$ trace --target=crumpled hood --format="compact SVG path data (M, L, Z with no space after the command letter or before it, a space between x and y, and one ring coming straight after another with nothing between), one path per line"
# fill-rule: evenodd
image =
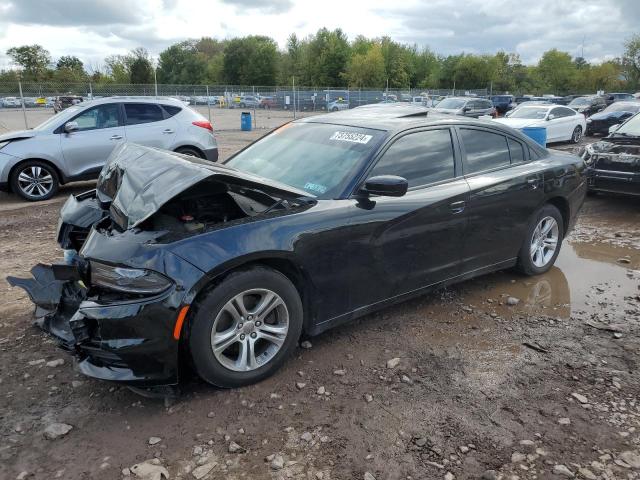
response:
M615 111L611 112L602 112L596 113L588 117L592 120L606 120L616 118L620 118L627 112L623 111Z
M494 121L498 122L516 129L528 127L536 127L545 126L545 121L543 120L530 119L520 118L512 118L506 117L504 118L495 119Z
M0 136L0 142L10 140L14 140L30 138L36 136L39 132L32 130L18 130L20 131L15 131L1 135Z
M132 229L152 215L173 198L206 178L217 177L222 181L256 188L267 193L288 197L301 197L314 198L311 194L287 185L258 176L241 172L230 167L194 157L187 156L168 151L128 143L124 143L114 150L101 172L96 187L99 201L105 206L109 205L112 219L123 229Z
M640 140L634 142L623 138L618 141L615 139L607 139L587 145L581 153L582 157L589 166L599 169L634 172L640 173Z

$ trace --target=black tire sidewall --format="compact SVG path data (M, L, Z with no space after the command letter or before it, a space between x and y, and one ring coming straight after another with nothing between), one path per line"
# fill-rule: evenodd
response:
M533 216L527 230L527 233L519 253L518 262L518 270L526 275L536 275L544 273L550 269L554 264L559 254L564 236L564 220L558 208L550 204L546 204L537 211ZM534 265L529 252L533 233L541 219L548 216L553 217L558 224L559 235L557 247L551 260L543 267L538 267Z
M302 330L303 322L303 307L298 291L288 278L279 272L265 267L254 267L232 273L210 291L198 304L191 325L189 341L189 348L194 367L199 376L208 383L224 388L240 387L258 382L270 376L278 370L296 346ZM254 288L267 288L278 294L284 301L289 312L289 330L284 343L273 359L258 369L247 372L232 371L220 364L212 352L210 339L215 317L225 303L238 293Z
M36 160L29 160L22 163L13 170L10 180L12 191L25 200L28 201L34 202L47 200L53 197L59 190L59 178L55 169L48 163ZM49 193L40 197L30 197L23 192L19 186L18 177L21 171L32 166L37 166L43 168L51 175L53 182L52 187Z
M582 127L578 125L578 126L575 127L572 133L571 142L575 144L577 144L579 143L583 133L582 131ZM580 134L577 139L576 141L575 134L576 130L580 129Z
M176 152L184 155L193 156L197 158L203 158L203 156L196 150L192 148L186 147L184 148L180 148L176 150Z

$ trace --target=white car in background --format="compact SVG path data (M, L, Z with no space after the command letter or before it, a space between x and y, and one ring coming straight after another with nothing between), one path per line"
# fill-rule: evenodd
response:
M78 180L89 180L97 177L110 154L117 145L127 142L164 149L213 161L217 160L218 155L217 144L213 134L213 128L208 120L179 100L163 97L111 97L102 99L84 102L68 107L31 130L15 131L0 136L0 190L13 192L30 201L46 200L57 192L59 185Z
M570 141L574 143L578 143L586 130L586 121L584 115L568 107L555 105L541 105L534 105L520 106L508 113L506 117L495 119L494 121L519 129L527 127L545 127L547 132L547 143Z

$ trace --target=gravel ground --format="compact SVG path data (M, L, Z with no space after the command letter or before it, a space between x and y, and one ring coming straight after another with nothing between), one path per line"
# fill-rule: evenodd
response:
M640 200L600 196L588 198L574 233L565 241L556 266L543 276L523 277L508 271L481 277L382 311L309 340L275 376L259 384L235 390L218 390L192 378L172 405L138 396L125 388L84 378L73 370L72 361L53 341L30 324L31 306L23 291L0 285L0 479L15 479L226 478L233 479L450 479L474 478L533 479L561 478L640 479L640 339ZM65 196L91 184L67 187L57 198L36 206L0 197L0 273L24 276L36 262L49 262L60 256L54 238L57 213ZM225 156L263 133L218 132L221 150Z

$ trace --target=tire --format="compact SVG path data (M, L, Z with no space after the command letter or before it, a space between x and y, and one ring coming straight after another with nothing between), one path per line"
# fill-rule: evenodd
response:
M564 223L563 218L559 210L554 205L546 204L534 214L528 227L526 235L518 256L517 270L524 274L529 276L541 274L547 271L553 266L560 251L564 232ZM547 233L540 234L538 227L545 229L551 226ZM554 244L553 251L548 247ZM533 245L538 245L537 250Z
M249 385L263 380L275 373L294 349L302 331L303 321L303 311L301 299L295 287L285 275L266 267L255 267L232 273L206 295L196 308L189 339L189 348L195 370L202 379L216 387L231 388ZM266 298L274 300L277 306L268 306L261 315L254 313ZM246 310L243 315L236 301L240 297ZM214 341L219 346L218 353L214 353ZM268 340L265 336L269 336L277 341ZM248 352L246 356L242 355L244 351Z
M28 201L41 201L49 199L55 195L59 188L59 178L55 169L51 164L37 160L29 160L18 165L13 171L10 178L11 190L22 198Z
M574 128L571 138L571 143L578 144L580 141L582 137L582 127L579 125Z
M337 112L338 110L338 108L336 107L334 107L330 110L333 112Z
M175 150L176 152L184 155L193 156L199 158L205 158L197 149L189 147L182 147Z

